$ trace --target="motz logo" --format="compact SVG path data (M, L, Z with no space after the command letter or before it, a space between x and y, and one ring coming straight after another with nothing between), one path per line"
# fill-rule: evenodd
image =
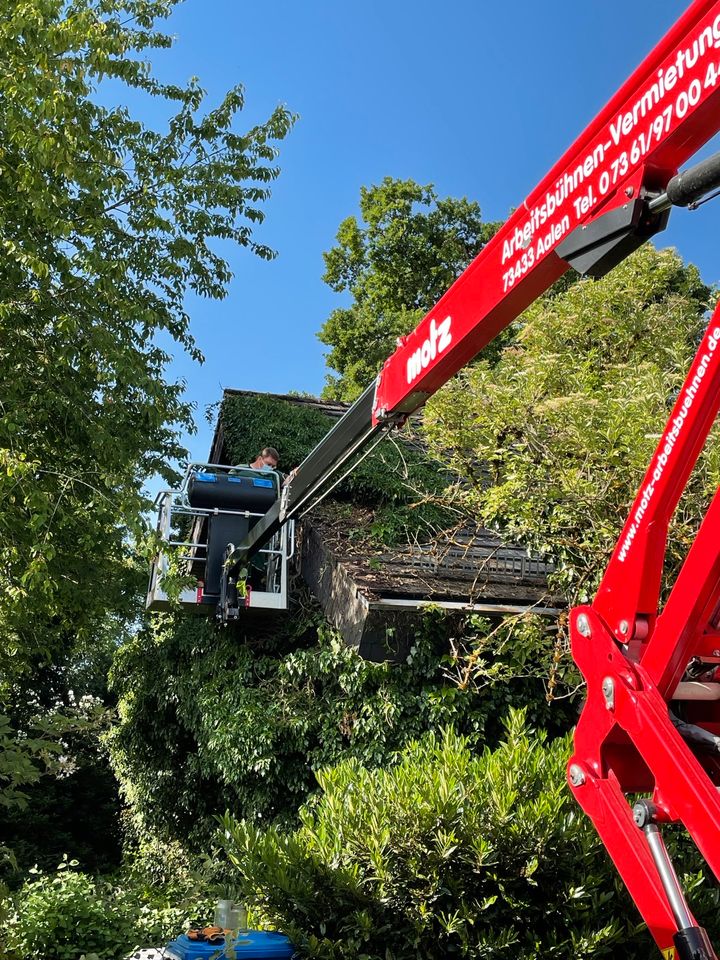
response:
M435 318L431 319L429 336L415 352L410 355L407 361L407 383L411 384L430 363L435 360L438 355L446 350L452 342L451 323L451 316L447 316L440 324L436 325Z

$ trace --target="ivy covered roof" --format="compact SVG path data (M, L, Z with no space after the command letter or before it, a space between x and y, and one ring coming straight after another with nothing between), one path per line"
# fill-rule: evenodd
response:
M396 609L410 611L429 601L452 607L469 604L486 611L532 607L555 608L562 602L548 595L546 578L551 566L504 539L455 510L448 492L456 481L441 463L430 458L416 438L404 431L398 439L387 439L326 499L307 515L301 525L301 571L332 622L345 634L362 632L371 611ZM283 395L226 389L220 404L210 460L217 463L249 463L264 446L274 446L280 453L279 469L286 473L298 465L345 411L346 405L293 394Z

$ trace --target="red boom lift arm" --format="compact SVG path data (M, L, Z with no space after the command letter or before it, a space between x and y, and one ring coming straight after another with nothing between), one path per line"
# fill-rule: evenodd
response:
M715 958L704 931L693 920L663 845L658 824L682 821L714 873L720 878L720 682L720 622L720 494L716 494L661 614L657 615L668 524L720 406L720 306L715 311L673 409L592 605L571 610L571 643L574 658L587 682L587 699L575 735L575 753L568 765L568 781L577 799L594 824L665 957ZM689 723L678 720L669 701L680 701ZM651 794L630 809L625 794Z
M679 168L720 128L720 3L709 0L696 0L589 126L412 333L406 337L385 364L378 380L373 416L376 422L413 411L474 356L572 265L584 273L599 276L664 225L661 214L648 210L648 200L663 190Z
M593 822L665 958L717 960L705 933L692 918L661 838L659 824L682 822L720 880L720 492L716 495L661 614L658 607L668 523L720 406L720 306L714 313L592 605L570 611L571 651L587 682L587 700L578 725L567 777L574 795ZM287 519L297 514L335 471L375 434L405 419L571 266L583 273L600 277L666 224L670 205L688 205L720 184L720 158L715 157L678 176L677 171L720 127L720 0L696 0L647 58L412 333L402 339L376 380L301 465L284 497L225 561L228 576ZM683 701L684 720L675 717L670 701ZM626 794L648 794L631 809Z

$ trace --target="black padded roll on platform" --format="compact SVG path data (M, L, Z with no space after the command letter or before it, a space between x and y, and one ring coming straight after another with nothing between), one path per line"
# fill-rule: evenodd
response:
M217 472L194 472L188 483L188 499L191 506L209 509L216 508L235 511L246 510L264 514L277 499L278 489L276 476L263 471L255 471L248 469L240 473L229 475Z
M230 474L212 470L195 470L190 477L187 488L188 501L192 507L231 512L212 514L208 517L207 552L204 585L206 595L219 595L223 560L228 543L236 545L246 538L250 529L265 515L278 497L279 483L277 474L245 468L238 468ZM247 511L255 516L243 516L242 511Z

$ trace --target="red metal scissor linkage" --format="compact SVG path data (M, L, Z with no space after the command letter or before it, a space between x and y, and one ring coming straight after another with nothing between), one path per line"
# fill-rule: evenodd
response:
M703 931L696 927L664 852L658 823L682 822L716 876L720 878L720 685L714 677L720 661L720 491L716 494L661 614L658 607L668 524L720 407L720 306L715 311L669 419L592 606L574 608L570 617L572 653L587 682L587 700L575 734L575 753L568 766L568 780L577 799L594 824L660 948L670 957L715 957ZM631 810L626 794L651 795ZM682 680L692 663L692 678Z

